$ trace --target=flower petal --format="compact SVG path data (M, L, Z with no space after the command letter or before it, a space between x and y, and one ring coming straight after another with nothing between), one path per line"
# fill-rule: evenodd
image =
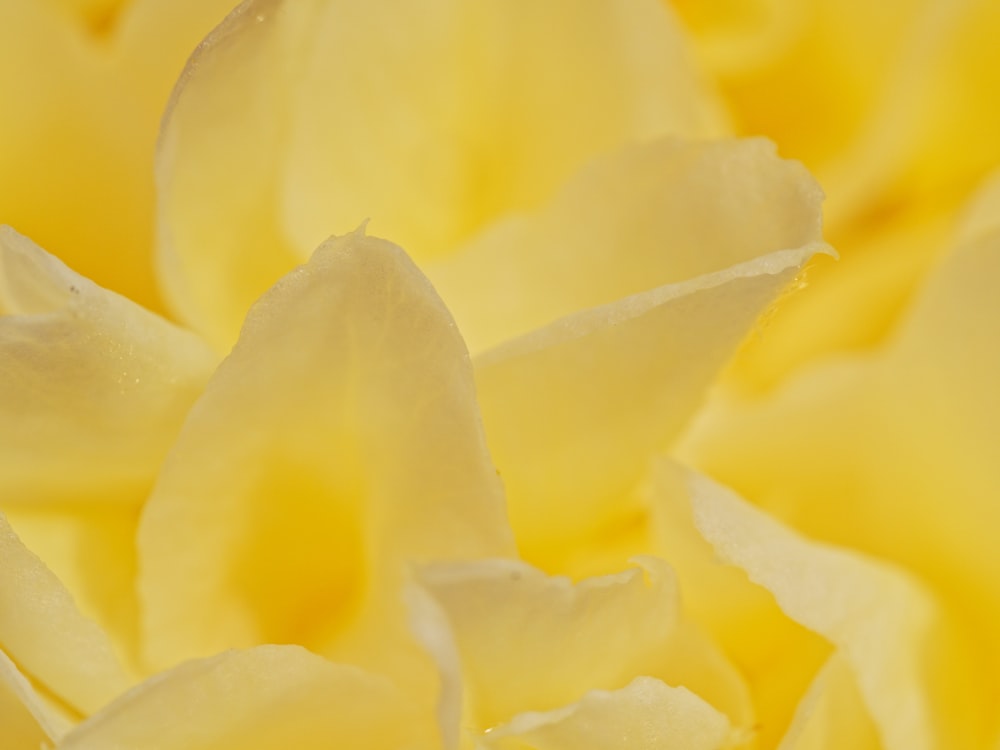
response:
M0 239L0 421L15 428L0 431L0 493L5 503L134 502L141 500L190 406L201 390L216 360L198 338L83 278L9 228L1 228Z
M630 142L668 134L696 137L720 136L724 129L720 108L689 58L685 40L672 14L656 0L600 0L583 4L568 0L537 0L529 4L486 0L471 5L455 0L438 0L432 3L399 0L385 5L330 2L313 41L309 70L298 94L283 200L287 224L299 247L311 247L332 231L344 231L370 216L377 231L398 239L419 262L454 249L458 243L502 214L539 206L588 158Z
M1000 492L995 456L1000 455L1000 402L995 384L1000 376L999 309L993 281L1000 275L1000 233L995 231L975 234L933 273L884 350L868 356L837 360L804 372L770 397L751 403L717 401L685 442L682 452L705 472L729 484L780 519L811 536L900 562L930 583L978 633L985 671L994 675L993 689L968 696L971 705L994 700L1000 655L993 633L1000 618L1000 573L993 530L1000 524L996 498Z
M187 657L266 642L300 643L345 660L405 670L398 653L405 629L400 596L404 564L411 560L511 554L513 545L504 514L503 492L487 452L477 411L469 357L451 318L429 284L398 247L358 233L326 242L307 264L285 277L250 312L240 340L195 406L145 508L139 532L140 571L149 661L166 666Z
M670 641L677 622L677 601L672 572L660 560L644 558L645 571L635 569L574 584L564 577L551 578L519 561L484 560L475 562L430 565L419 570L416 578L448 618L462 666L466 713L461 726L482 732L527 710L550 710L577 700L588 688L622 688L635 674L657 674L670 669Z
M39 693L4 652L0 649L0 718L0 742L6 750L36 750L47 742L55 743L70 728L72 720Z
M87 616L94 617L123 644L134 644L135 631L133 538L139 502L143 501L188 409L202 389L216 361L202 341L131 302L83 278L9 228L0 228L0 424L0 504L34 550L59 575ZM98 541L97 547L83 548L78 542L84 538Z
M131 679L119 661L112 643L98 625L81 614L69 593L45 565L24 546L4 517L0 514L0 640L7 655L17 662L22 670L43 685L53 694L83 714L94 711L126 689Z
M474 355L569 314L668 284L679 283L772 253L806 246L821 240L821 189L800 164L776 158L774 144L762 139L691 142L667 138L631 146L589 162L539 213L508 219L475 238L455 256L429 267L428 274L453 311Z
M618 691L590 691L573 705L543 713L523 714L486 735L476 746L481 750L518 750L529 747L535 750L721 750L731 747L732 734L726 717L683 687L670 687L653 678L639 677Z
M199 661L190 662L150 679L74 729L60 744L60 750L103 750L112 746L139 750L214 750L223 746L251 750L281 747L317 750L335 747L349 747L394 750L401 747L432 748L424 723L387 679L354 668L333 664L300 648L287 646L264 646L246 651L232 651Z
M810 542L707 478L694 477L692 492L696 524L724 561L744 569L751 580L772 592L785 614L838 645L851 667L861 695L874 720L886 750L935 748L947 745L974 747L985 738L983 716L974 716L978 706L968 706L968 698L986 687L973 680L968 656L940 605L913 578L889 566L848 551Z
M578 543L608 527L621 524L639 510L631 490L641 480L653 455L671 442L699 406L710 383L763 312L794 279L810 256L826 247L816 244L799 249L783 250L682 283L669 285L571 316L486 353L476 359L476 380L490 447L507 488L510 515L522 556L536 564L555 570Z
M237 7L196 49L178 82L165 112L156 161L159 278L171 310L225 353L234 344L247 308L302 257L288 245L276 216L275 180L285 148L292 84L304 50L305 27L314 26L315 1L248 0Z

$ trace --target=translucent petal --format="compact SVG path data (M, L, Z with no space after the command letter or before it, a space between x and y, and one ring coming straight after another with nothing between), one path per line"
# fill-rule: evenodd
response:
M548 711L576 700L588 689L617 689L638 674L654 675L679 685L691 677L707 700L721 697L726 709L747 721L750 709L735 675L687 623L678 623L676 594L670 569L655 558L641 559L646 572L634 569L573 584L566 578L551 578L521 562L490 560L468 563L438 564L420 569L417 579L447 620L457 651L465 694L462 727L482 732L525 711ZM439 664L452 662L448 649L434 648Z
M574 545L606 528L618 526L637 512L630 490L641 480L652 456L669 444L699 406L710 383L763 312L793 280L810 256L825 249L818 243L801 249L783 250L690 281L662 287L568 317L484 354L476 359L476 380L490 447L507 489L510 515L522 556L540 566L558 570L559 559L571 553Z
M334 747L393 749L405 746L417 749L433 747L424 718L416 714L387 679L354 668L334 664L301 648L286 646L265 646L244 651L230 651L201 661L189 662L146 681L72 731L59 746L61 750L102 750L113 746L150 750L213 750L224 747L260 750L283 747L317 750Z
M948 746L974 747L985 738L983 718L968 698L985 687L972 677L965 645L956 640L960 635L939 604L915 579L892 567L849 551L808 541L724 488L697 476L692 493L696 524L724 561L744 569L751 580L769 590L788 616L825 637L841 649L853 672L862 699L870 711L886 750L932 748Z
M754 735L760 747L775 747L786 732L802 696L831 655L831 648L828 642L787 617L779 608L771 594L748 580L744 572L734 567L720 564L717 554L697 529L692 509L692 471L665 457L656 460L643 488L651 552L663 557L677 572L686 620L703 626L745 677L752 699L755 716ZM736 726L746 726L742 721L735 720ZM728 704L712 702L720 707ZM731 717L741 716L727 711Z
M160 304L152 264L154 190L151 163L160 117L172 84L188 52L219 17L228 0L136 0L115 19L110 18L110 0L90 0L30 2L3 0L0 4L0 98L5 104L0 128L0 224L8 224L31 237L87 277L155 310ZM134 44L136 35L128 32L129 44L119 45L108 24L145 16L152 5L162 6L159 15L169 17L144 44Z
M32 503L137 501L142 498L192 402L200 392L216 360L207 348L194 336L85 279L7 227L0 236L0 420L13 428L0 432L0 491L5 503Z
M339 658L405 672L414 648L405 630L400 593L404 565L413 560L511 554L513 545L504 514L502 489L487 452L477 411L469 357L451 318L429 284L398 247L358 233L326 242L309 262L278 282L251 310L238 345L217 372L193 410L145 508L139 533L140 575L149 661L166 666L186 657L265 642L298 643Z
M640 676L618 691L590 691L573 705L547 712L523 714L484 736L476 746L480 750L720 750L731 747L732 733L725 717L685 688L668 686L656 679Z
M668 138L626 148L587 163L540 211L503 221L471 241L455 255L429 267L428 274L454 314L474 354L582 309L610 303L627 296L708 274L777 251L802 247L821 240L821 190L800 164L776 158L774 145L762 139L707 141L684 141Z
M113 644L97 624L81 615L68 592L45 565L22 544L4 517L0 514L0 640L7 655L17 662L21 669L75 709L85 714L97 709L129 686L130 678L117 658Z
M4 652L0 650L0 732L0 742L6 750L36 750L46 742L54 742L68 730L71 724L55 707L36 691L30 682Z
M448 252L464 239L502 214L539 206L588 158L627 143L667 134L700 137L720 135L724 128L718 105L689 58L685 41L668 9L654 0L600 0L582 5L571 0L542 0L528 3L397 0L383 5L331 2L315 33L309 70L298 94L283 200L289 228L300 247L311 247L332 231L345 231L370 216L374 230L398 239L419 261Z
M799 704L789 729L777 750L836 750L840 748L850 748L854 750L878 750L882 747L877 731L858 691L856 680L848 662L840 653L832 657L818 674Z
M930 583L968 624L981 647L983 671L996 676L1000 655L993 635L1000 620L1000 577L993 530L1000 524L995 498L1000 492L995 460L999 450L1000 403L995 384L1000 373L998 349L1000 310L993 285L1000 272L1000 236L995 231L979 234L953 254L931 277L886 348L867 357L832 362L802 374L771 397L749 404L717 402L687 441L683 451L707 473L724 481L782 520L812 536L901 562ZM972 710L995 714L996 682L993 688L964 695Z
M276 215L276 181L286 143L292 86L306 50L307 28L313 27L317 3L312 0L288 3L277 0L249 0L241 4L198 46L178 82L164 116L156 160L158 244L158 274L166 300L174 313L225 353L236 339L245 314L252 303L301 258L286 241Z

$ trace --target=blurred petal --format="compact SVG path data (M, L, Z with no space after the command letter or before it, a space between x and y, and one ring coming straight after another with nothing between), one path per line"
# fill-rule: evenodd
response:
M668 134L696 137L718 136L724 129L720 108L689 58L685 40L668 9L654 0L600 0L583 4L569 0L538 0L531 2L437 0L433 3L398 0L384 5L331 2L317 29L307 76L298 93L283 200L289 228L299 247L311 247L332 231L345 231L370 216L377 232L396 238L420 261L449 252L464 239L502 214L540 206L586 159L628 143Z
M636 569L575 584L564 578L551 578L519 561L485 560L470 563L438 564L420 569L417 579L443 609L453 631L463 669L467 711L463 724L483 731L526 710L548 710L576 700L589 688L618 688L655 663L678 616L672 571L652 559L646 572Z
M276 176L286 147L291 92L306 49L307 29L315 24L316 1L248 0L233 11L197 48L177 83L164 116L156 160L159 277L167 303L184 322L207 337L220 351L227 352L237 337L247 308L301 258L290 247L277 220Z
M245 309L269 284L330 233L348 231L370 217L380 233L396 238L420 260L445 254L503 213L540 206L586 159L631 141L672 133L704 137L724 131L718 104L691 64L683 40L669 12L653 0L579 4L556 0L527 4L394 1L388 5L251 0L241 6L200 47L179 84L166 117L158 160L161 272L169 302L182 318L225 350L235 338ZM570 85L585 74L588 86Z
M160 304L152 267L154 189L151 162L160 115L185 56L218 17L227 0L186 0L185 5L199 5L197 12L185 13L174 0L137 0L112 20L111 0L46 1L0 0L0 99L5 107L0 129L0 224L8 224L34 239L87 277L155 310ZM124 50L110 24L142 17L152 5L163 6L160 15L170 16L170 22L160 24L153 44L128 44Z
M217 372L193 410L146 506L138 535L148 660L155 665L170 665L186 657L265 642L299 643L342 660L404 671L415 648L405 630L400 593L404 564L413 560L511 554L513 545L504 514L503 493L482 438L468 354L451 318L429 284L398 247L358 233L326 242L308 263L285 277L252 308L237 347Z
M92 712L116 696L129 686L130 680L117 657L113 645L97 624L81 615L68 592L46 566L22 544L4 517L0 514L0 640L6 653L23 671L82 714Z
M933 274L883 352L824 364L804 372L769 398L747 404L717 402L684 443L683 453L709 474L729 484L774 515L811 536L900 562L930 583L975 631L982 650L983 671L991 674L993 687L968 698L973 710L995 711L1000 654L994 634L1000 618L1000 575L994 530L1000 525L1000 511L994 499L1000 495L996 458L1000 453L1000 403L995 386L1000 375L1000 301L994 283L1000 275L1000 232L983 232L960 248Z
M46 743L54 743L70 728L72 719L68 718L55 705L40 694L4 652L0 650L0 733L0 744L7 750L37 750Z
M968 659L940 605L917 582L900 571L850 551L811 543L707 478L695 477L692 494L696 524L724 561L744 569L751 580L773 593L781 609L791 618L825 637L841 649L853 672L861 697L871 714L886 750L916 750L946 746L974 747L985 738L982 715L975 715L980 706L968 702L985 687L971 679Z
M821 240L821 189L799 163L777 159L774 145L762 139L699 142L662 139L639 146L631 146L588 163L539 213L508 219L482 234L454 256L429 267L428 274L453 311L473 354L580 310L613 302L626 296L716 272L779 250L801 248Z
M135 750L212 750L223 747L259 750L281 747L316 750L338 747L395 750L400 747L433 748L425 724L387 679L354 668L333 664L298 647L264 646L246 651L230 651L205 660L189 662L146 681L72 731L59 746L61 750L104 750L115 746Z
M507 724L491 731L476 746L482 750L520 750L527 747L536 750L721 750L732 747L730 726L724 716L683 687L670 687L650 677L639 677L617 691L590 691L573 705L543 713L522 714Z
M570 316L486 353L476 359L476 380L490 447L507 489L510 515L522 556L536 564L558 571L561 559L571 554L574 546L608 528L621 525L638 511L631 489L642 479L651 457L670 443L701 403L711 382L759 317L797 275L808 258L826 247L818 243L797 249L782 250L686 282L665 286Z
M856 681L849 664L841 654L836 654L826 663L800 702L788 731L777 750L838 750L845 747L854 750L881 750L878 732L859 694Z

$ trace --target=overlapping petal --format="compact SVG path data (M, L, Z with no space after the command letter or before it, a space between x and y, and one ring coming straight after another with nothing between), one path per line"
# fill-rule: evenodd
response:
M523 748L542 750L719 750L732 747L733 734L725 717L685 688L668 686L656 679L639 677L617 691L591 691L573 705L543 713L522 714L504 726L498 727L476 745L481 750L519 750Z
M432 728L388 680L355 668L335 664L295 646L263 646L243 651L230 651L200 661L188 662L143 683L76 728L59 744L60 750L101 750L111 747L126 747L132 750L214 750L221 747L235 747L251 750L284 747L318 750L334 746L393 750L403 747L418 749L435 747Z
M4 517L0 514L0 644L6 657L13 660L24 674L34 679L50 693L73 710L84 715L110 701L130 685L130 676L122 664L111 641L98 625L81 614L69 593L47 567L23 545Z
M728 662L711 651L710 643L697 640L679 619L679 607L672 570L659 559L642 558L643 567L575 583L563 577L549 577L522 562L489 560L465 563L439 564L420 569L416 580L440 608L454 639L464 696L463 730L491 736L497 726L524 712L556 710L580 700L589 689L623 689L636 675L648 675L700 691L703 698L748 727L753 720L744 686ZM439 662L451 661L440 648L434 649Z
M513 546L504 513L502 489L487 452L476 407L470 360L455 325L430 285L399 248L358 233L326 242L308 263L284 278L251 310L238 345L217 372L193 410L145 508L139 535L140 571L148 660L159 667L229 647L269 642L302 644L331 656L405 673L416 650L406 635L400 595L405 563L422 560L511 554Z
M235 338L244 311L271 283L331 232L344 232L371 218L374 230L402 243L421 262L453 252L482 229L509 212L541 207L586 160L630 142L670 134L700 137L720 134L724 129L717 102L688 59L686 46L669 11L652 0L591 3L581 7L556 0L526 4L398 1L385 5L314 1L297 3L251 0L241 6L201 45L178 86L165 123L158 160L161 272L169 300L182 318L225 350ZM587 87L571 84L586 69ZM573 13L573 24L558 24L565 13Z

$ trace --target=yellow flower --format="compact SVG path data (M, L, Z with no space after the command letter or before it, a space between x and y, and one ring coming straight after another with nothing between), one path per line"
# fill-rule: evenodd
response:
M878 353L792 373L818 354L882 340L863 315L819 331L819 345L749 345L704 409L711 387L762 315L779 301L786 332L815 318L882 266L854 246L925 226L922 212L942 182L961 194L992 156L938 164L928 152L934 127L870 161L784 131L788 121L744 81L806 69L793 50L831 28L780 3L746 3L775 22L717 38L703 8L682 8L729 101L724 105L697 66L671 11L657 0L439 3L247 0L203 42L181 76L165 117L157 155L158 271L166 302L186 330L87 280L11 229L0 230L0 420L16 427L0 434L0 742L16 749L290 747L465 748L986 748L995 746L996 651L987 640L1000 619L988 523L998 473L991 464L996 320L986 283L997 263L996 189L981 196L952 255ZM831 251L821 238L820 188L799 163L780 160L767 140L731 140L725 105L744 129L757 108L834 190L834 233L849 245L846 281L819 285L820 304L795 310L804 264ZM112 22L100 3L75 8L96 38L118 32L136 2ZM837 131L866 114L837 109ZM901 205L899 222L877 219L887 204ZM904 304L888 300L883 327ZM898 192L921 176L917 197Z

